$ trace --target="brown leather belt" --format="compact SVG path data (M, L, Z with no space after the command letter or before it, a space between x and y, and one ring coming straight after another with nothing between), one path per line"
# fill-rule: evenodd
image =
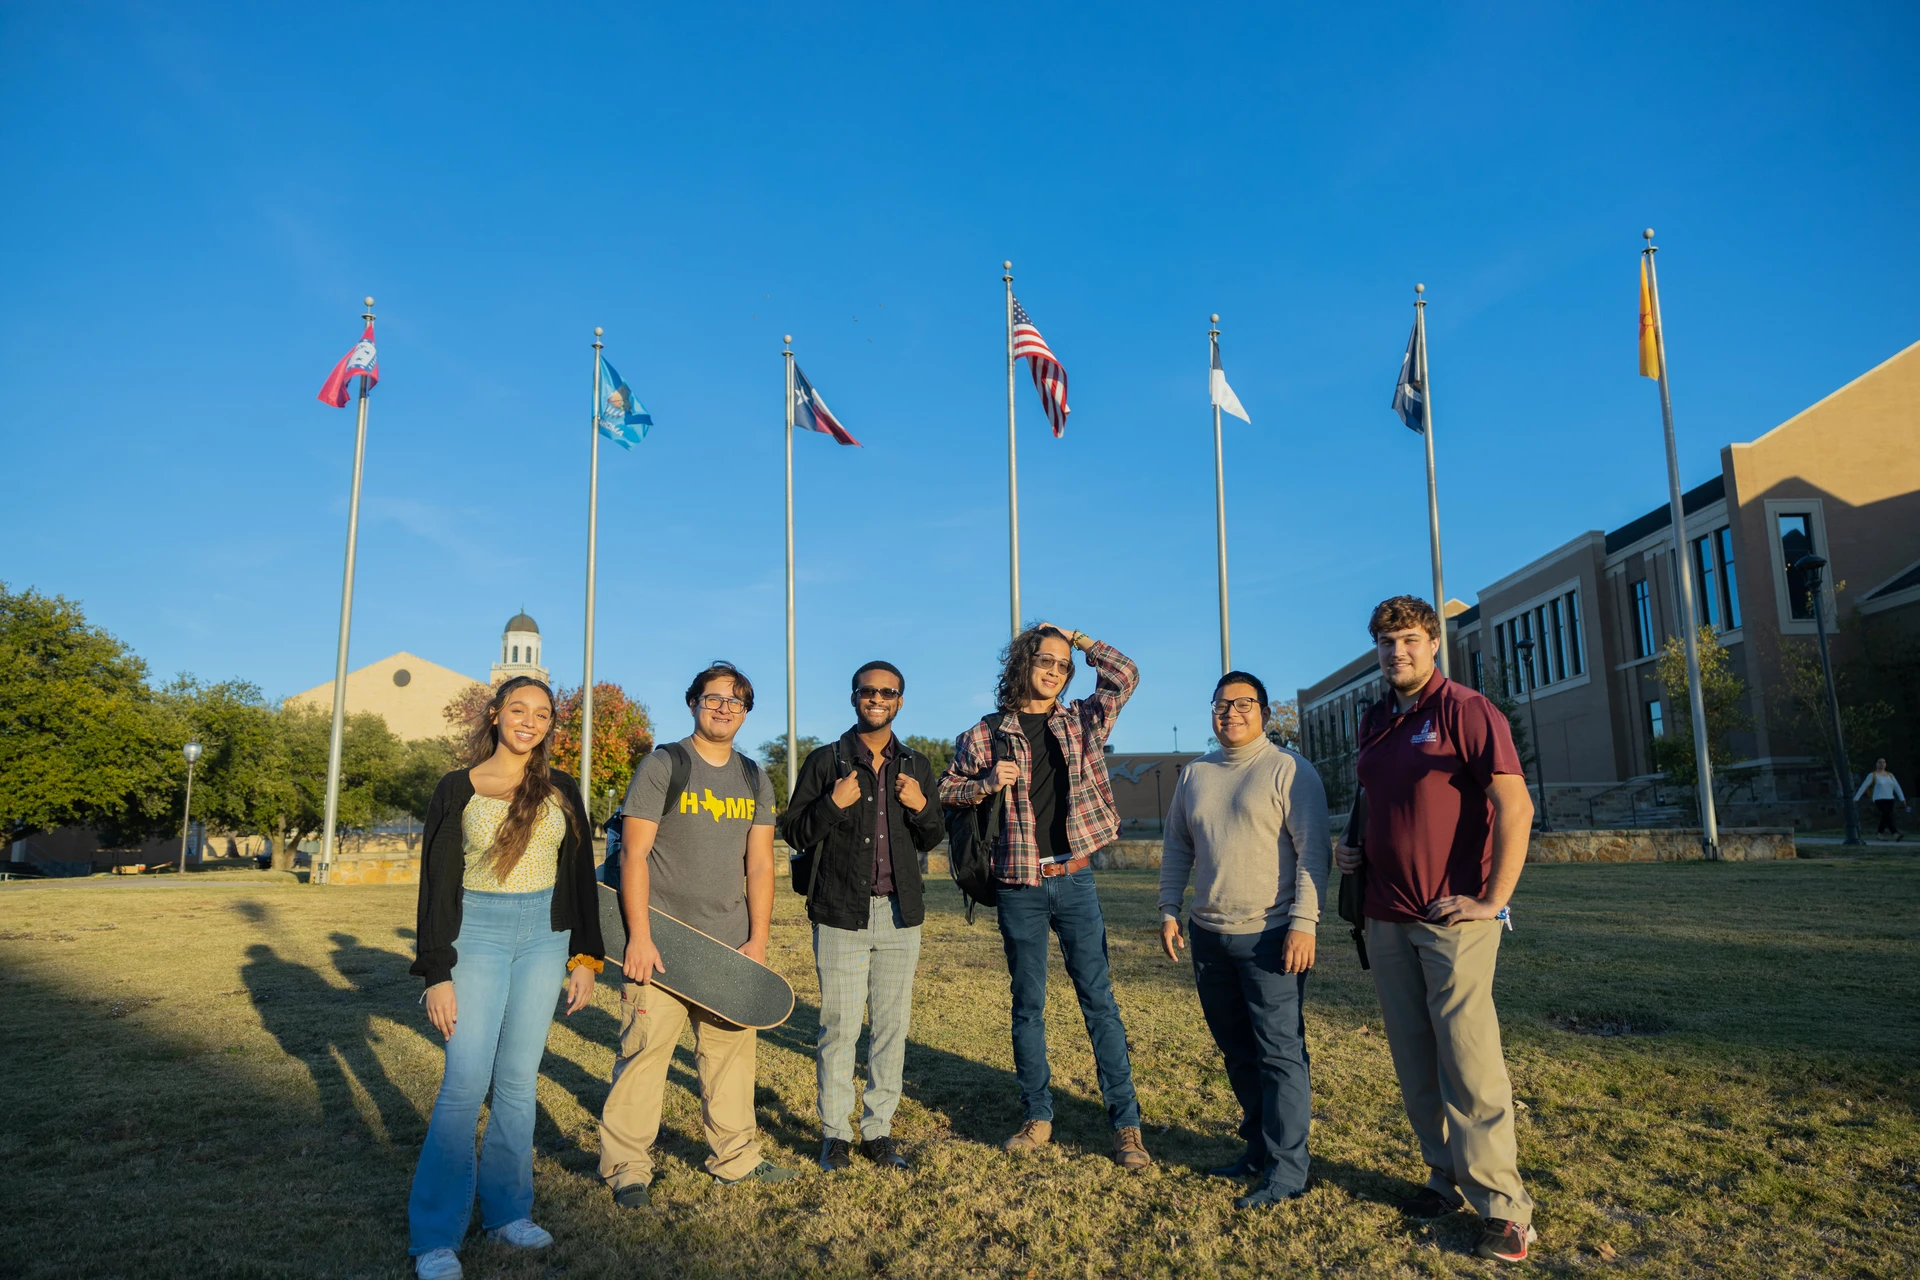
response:
M1053 862L1040 864L1040 874L1044 879L1069 874L1090 866L1090 857L1081 855L1064 862Z

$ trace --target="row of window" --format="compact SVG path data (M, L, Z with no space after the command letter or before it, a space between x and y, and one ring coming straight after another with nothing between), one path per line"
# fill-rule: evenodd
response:
M516 645L510 646L503 642L503 661L510 661L517 664L521 662L522 646ZM529 663L537 663L537 652L534 646L530 645L525 647L526 657L525 661ZM511 658L507 658L510 652Z
M1698 590L1695 603L1699 625L1710 625L1721 631L1737 630L1742 625L1733 546L1730 527L1724 527L1693 541L1693 560Z
M1494 625L1493 631L1496 651L1508 697L1522 696L1529 688L1550 686L1585 674L1579 594L1575 589ZM1476 658L1474 676L1476 687L1484 687L1484 674Z

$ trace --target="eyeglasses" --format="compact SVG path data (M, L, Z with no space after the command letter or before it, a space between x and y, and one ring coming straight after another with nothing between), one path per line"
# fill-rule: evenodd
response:
M1212 712L1217 717L1225 717L1230 710L1245 716L1259 713L1261 705L1257 698L1243 697L1230 700L1217 700L1212 703Z
M740 697L714 694L703 694L697 700L699 706L711 711L724 710L737 713L746 709L746 702Z
M855 691L856 696L862 699L869 699L876 698L886 701L893 701L900 698L902 690L896 688L861 685Z
M1070 673L1072 669L1072 659L1055 657L1051 655L1038 655L1033 658L1032 663L1033 668L1040 671L1051 671L1056 670L1066 673Z

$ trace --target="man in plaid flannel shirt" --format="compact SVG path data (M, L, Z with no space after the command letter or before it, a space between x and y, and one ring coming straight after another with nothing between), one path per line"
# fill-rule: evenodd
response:
M940 800L954 806L972 806L1009 787L1004 826L992 860L998 891L997 917L1011 977L1013 1050L1024 1115L1022 1127L1004 1145L1009 1152L1029 1152L1051 1141L1053 1112L1044 1023L1049 931L1057 934L1093 1048L1098 1080L1114 1135L1114 1159L1132 1172L1152 1164L1142 1140L1125 1034L1111 987L1105 926L1090 864L1092 853L1113 841L1120 829L1103 753L1113 722L1139 682L1136 666L1120 652L1077 631L1041 624L1023 631L1003 653L996 712L959 737L954 758L939 783ZM1093 696L1062 705L1059 698L1072 678L1074 648L1083 651L1098 677Z

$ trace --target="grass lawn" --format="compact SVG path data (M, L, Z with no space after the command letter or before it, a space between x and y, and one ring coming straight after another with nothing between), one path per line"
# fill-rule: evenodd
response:
M919 1163L912 1176L818 1175L813 1058L817 990L799 901L780 889L773 955L801 1001L789 1024L762 1037L758 1104L769 1156L810 1173L780 1188L717 1189L703 1173L689 1039L673 1069L653 1212L618 1211L595 1176L596 1126L612 1058L618 996L603 984L591 1009L553 1026L543 1071L535 1164L536 1215L558 1244L540 1256L472 1242L463 1254L469 1276L1162 1276L1336 1274L1391 1277L1482 1274L1470 1214L1414 1226L1384 1203L1424 1176L1392 1075L1371 989L1337 920L1323 929L1307 1014L1315 1084L1314 1189L1277 1210L1236 1214L1233 1187L1197 1171L1237 1153L1237 1111L1183 967L1157 957L1153 872L1100 876L1154 1169L1132 1178L1112 1165L1086 1037L1057 963L1049 1010L1058 1111L1055 1146L1033 1159L1005 1158L996 1145L1017 1123L1003 960L990 916L969 929L944 885L933 889L897 1136ZM1521 1115L1521 1169L1538 1204L1536 1272L1662 1276L1911 1276L1920 1270L1920 859L1898 848L1779 863L1532 866L1523 880L1496 987ZM443 1063L410 977L412 889L310 887L269 875L215 874L0 886L1 1274L12 1276L402 1276L406 1271L405 1198Z

